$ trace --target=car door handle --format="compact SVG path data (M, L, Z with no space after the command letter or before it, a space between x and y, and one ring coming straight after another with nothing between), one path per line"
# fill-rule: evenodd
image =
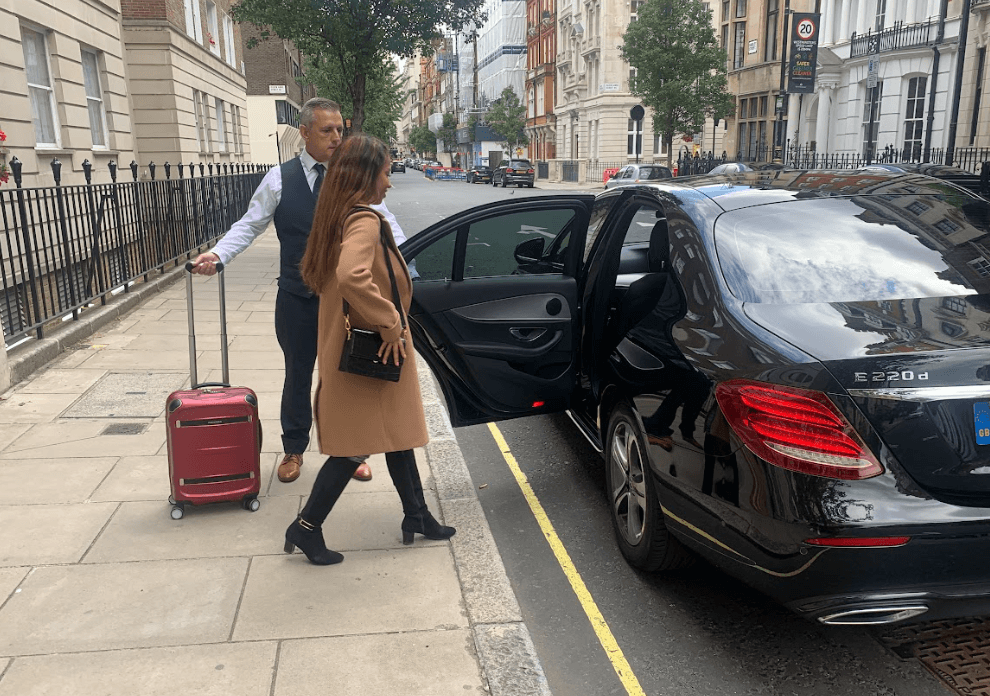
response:
M456 343L457 348L466 355L503 360L527 360L540 357L552 351L563 338L563 331L557 330L549 341L539 346L531 348L525 348L498 343Z
M522 328L512 328L509 330L511 335L520 340L526 342L530 342L539 338L545 334L547 330L546 328L532 327L526 327Z

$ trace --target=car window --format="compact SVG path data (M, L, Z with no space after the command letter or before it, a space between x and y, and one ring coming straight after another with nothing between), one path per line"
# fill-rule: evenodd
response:
M671 176L670 170L664 167L641 167L639 177L642 180L656 180L666 178L670 178Z
M715 223L715 239L719 264L733 295L748 303L780 304L869 301L990 294L990 261L984 251L990 241L990 206L974 199L919 195L894 195L885 197L830 198L751 207L724 214Z
M544 254L551 251L562 260L566 251L567 233L558 240L562 232L569 232L569 224L576 216L576 211L571 208L554 209L525 211L501 215L474 222L469 228L465 258L464 278L474 278L513 275L520 272L563 273L562 264L540 264L538 271L532 268L522 269L514 254L518 245L531 239L544 239Z
M624 167L620 172L617 178L624 179L628 179L632 178L633 174L633 167Z
M512 160L510 165L514 168L525 168L527 169L531 167L531 163L527 160Z
M415 256L415 266L417 274L416 281L450 280L453 276L453 264L456 240L456 229L432 243Z

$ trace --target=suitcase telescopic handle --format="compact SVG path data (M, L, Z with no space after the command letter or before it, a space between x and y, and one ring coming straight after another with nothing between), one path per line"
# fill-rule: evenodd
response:
M190 261L185 264L187 291L187 310L189 330L189 347L191 388L195 389L206 386L230 387L226 321L224 272L224 265L219 261L215 264L218 276L221 338L222 383L198 383L196 352L195 323L194 318L192 272L195 266L194 262Z

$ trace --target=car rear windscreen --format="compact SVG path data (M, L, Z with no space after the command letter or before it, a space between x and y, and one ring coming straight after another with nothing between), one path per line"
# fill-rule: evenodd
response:
M655 180L667 178L673 178L670 170L664 167L640 167L639 174L639 180Z
M715 222L715 239L718 262L732 294L744 302L771 304L872 301L896 299L990 294L990 204L975 197L922 195L887 195L804 200L742 208L724 213Z

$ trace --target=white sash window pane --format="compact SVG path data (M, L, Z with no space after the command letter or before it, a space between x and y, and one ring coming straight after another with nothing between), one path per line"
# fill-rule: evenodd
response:
M81 51L84 80L92 139L94 147L107 147L105 112L100 81L97 55L89 51Z
M32 108L32 114L37 143L45 145L57 145L57 123L54 108L54 98L48 64L46 40L43 34L26 28L22 28L22 45L25 62L25 67Z
M226 152L226 130L224 114L224 102L217 98L215 101L215 114L218 152Z
M233 22L229 16L224 15L223 20L224 36L226 55L226 62L233 67L236 66L236 54L234 40L234 27Z

